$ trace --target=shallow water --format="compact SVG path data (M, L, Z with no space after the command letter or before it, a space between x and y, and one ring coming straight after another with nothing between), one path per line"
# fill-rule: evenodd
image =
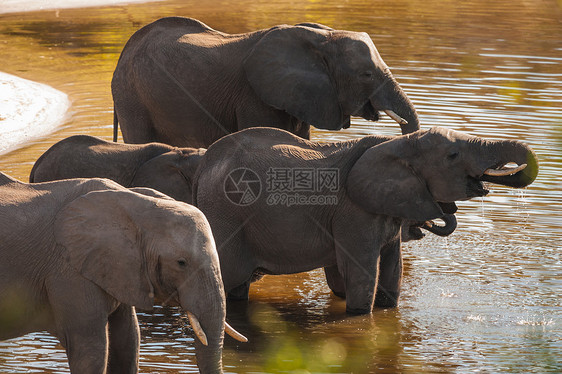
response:
M226 372L418 372L562 372L562 260L559 247L562 231L562 3L551 1L459 1L405 0L390 2L345 1L243 1L170 1L122 6L0 15L0 70L51 85L69 95L73 103L70 116L56 133L0 158L0 170L26 181L34 160L55 142L73 134L85 133L111 139L112 107L109 85L118 55L129 36L141 26L165 15L193 16L224 32L244 32L283 23L320 22L335 28L369 32L381 54L418 109L423 126L443 126L485 137L521 139L532 146L540 158L540 173L535 183L523 191L494 186L487 197L459 204L459 229L447 239L428 236L423 241L405 244L405 278L399 308L375 311L372 316L346 317L344 302L331 295L320 271L288 276L268 277L252 286L250 305L230 305L229 321L252 340L242 345L227 338L224 359ZM153 373L195 372L192 334L180 310L158 307L152 314L142 314L141 372ZM39 333L0 343L0 372L69 372L64 352L51 335ZM355 118L350 129L338 132L314 131L314 139L337 140L371 134L398 134L398 127L386 118L375 124Z

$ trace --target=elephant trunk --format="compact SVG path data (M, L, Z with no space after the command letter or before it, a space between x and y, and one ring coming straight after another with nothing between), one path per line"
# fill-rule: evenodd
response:
M179 295L180 303L183 309L188 312L188 317L196 335L195 342L195 348L198 367L201 373L222 373L222 354L224 334L226 310L226 306L223 288L221 279L215 274L198 274L199 281L196 288L185 286L186 290L179 289ZM208 270L199 270L200 273L207 272L211 272Z
M393 76L388 76L385 85L374 94L371 98L371 105L378 110L384 111L400 125L402 134L406 134L414 132L420 129L419 118L414 106L407 95L401 88Z
M422 227L436 235L441 236L448 236L454 232L457 226L457 222L456 218L454 214L446 214L440 218L444 223L443 226L435 224L433 221L428 221L423 224Z
M510 141L489 141L484 144L485 152L491 157L485 157L487 164L482 166L485 170L480 180L516 188L522 188L532 183L538 175L538 158L532 149L527 145L518 141L508 140ZM520 168L514 167L511 169L503 166L510 163L515 164Z

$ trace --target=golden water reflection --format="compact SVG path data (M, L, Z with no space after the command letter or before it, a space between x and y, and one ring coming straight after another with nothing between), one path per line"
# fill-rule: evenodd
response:
M251 339L249 344L225 340L225 372L472 372L560 372L562 352L562 305L560 299L562 264L558 242L562 239L562 38L562 13L560 2L517 0L459 2L451 0L347 1L183 1L179 0L120 6L0 15L0 70L50 85L68 94L73 103L70 114L57 132L0 158L0 170L25 181L36 158L56 141L74 134L91 134L110 140L112 133L111 75L123 45L136 29L163 16L179 15L197 18L217 29L231 33L244 32L283 23L318 22L337 28L368 32L388 65L417 107L424 127L440 125L486 137L522 139L532 145L539 157L541 170L535 183L523 191L493 186L489 197L459 204L459 228L449 239L431 237L405 245L405 272L402 298L398 309L375 311L372 316L347 317L344 302L330 294L321 271L287 276L268 277L252 286L251 304L229 305L229 321ZM158 309L142 316L141 372L155 373L196 372L191 334L179 309ZM0 343L0 372L68 372L65 355L51 335L39 333ZM351 128L341 132L314 131L315 139L337 140L377 133L398 135L398 127L386 118L375 124L355 118Z

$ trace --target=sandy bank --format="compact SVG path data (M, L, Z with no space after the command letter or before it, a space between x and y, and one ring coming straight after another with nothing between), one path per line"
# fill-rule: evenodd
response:
M46 85L19 78L15 76L0 72L0 154L5 154L22 146L31 140L45 136L53 131L62 124L70 105L67 95ZM146 0L0 0L0 14L5 13L22 12L42 10L113 5L127 3L150 2Z
M41 10L56 9L101 6L129 3L136 3L153 1L157 0L90 0L92 1L84 0L0 0L0 13L4 13L23 12Z
M49 86L20 78L0 71L0 154L4 154L22 146L31 140L45 136L61 125L70 106L70 102L67 95Z

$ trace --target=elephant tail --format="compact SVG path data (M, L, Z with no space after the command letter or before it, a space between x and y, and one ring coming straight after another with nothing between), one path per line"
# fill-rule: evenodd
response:
M118 119L116 109L114 105L114 109L113 128L113 142L117 142L118 136Z

